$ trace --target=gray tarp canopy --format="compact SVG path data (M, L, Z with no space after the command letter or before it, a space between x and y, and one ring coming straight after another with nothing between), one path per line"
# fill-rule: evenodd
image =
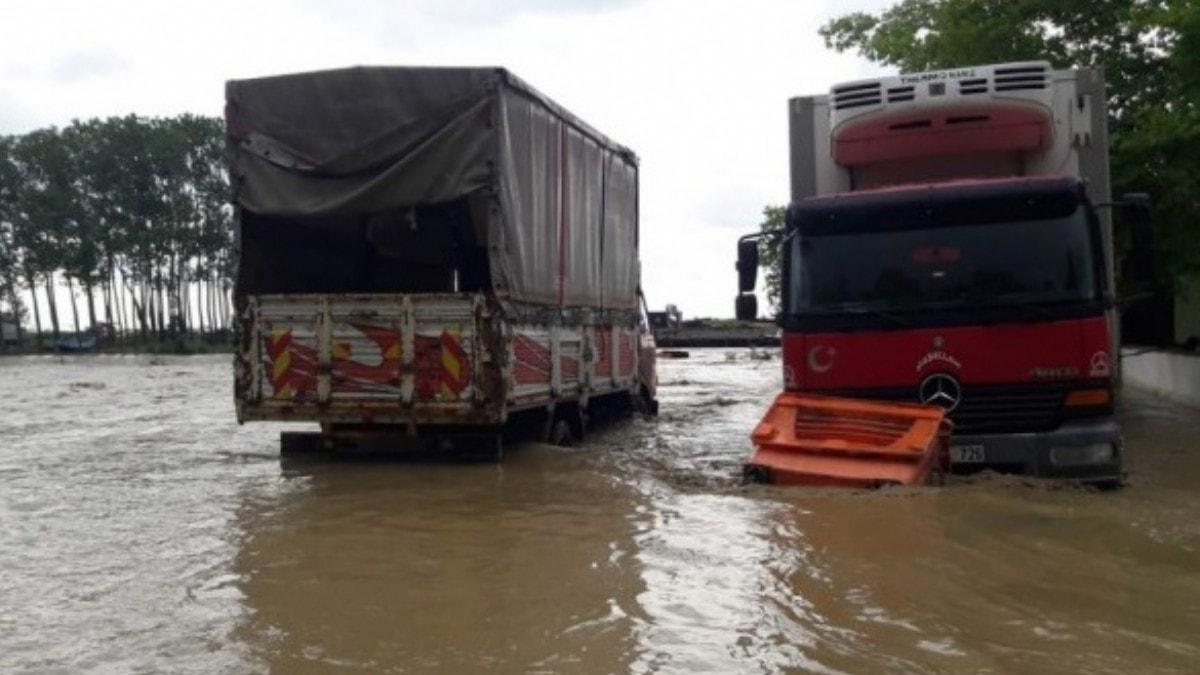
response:
M361 215L424 204L445 202L480 193L494 194L499 207L486 227L493 284L498 292L520 301L554 305L634 309L639 275L637 259L637 161L632 152L600 134L502 68L360 67L227 82L226 118L235 205L258 214L277 216Z

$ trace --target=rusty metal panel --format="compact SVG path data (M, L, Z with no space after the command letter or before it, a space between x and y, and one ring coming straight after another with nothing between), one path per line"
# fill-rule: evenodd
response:
M637 331L619 328L614 331L617 342L617 374L616 379L619 386L628 386L632 382L636 369L637 339Z
M426 296L413 296L415 325L414 346L415 398L420 401L466 402L471 400L474 394L475 364L478 357L476 346L475 304L457 299L449 300Z
M578 327L560 329L557 334L558 350L559 390L562 395L577 395L583 386L583 327Z
M455 295L408 296L390 293L386 295L312 295L258 296L251 299L248 317L253 323L255 376L263 394L261 402L239 391L243 407L256 404L270 411L247 411L246 418L333 419L361 418L375 420L399 416L417 422L463 412L475 404L477 312L480 305L478 297ZM491 417L503 412L503 396L491 406ZM319 410L303 412L308 404L319 404Z
M550 397L553 372L550 330L543 328L522 326L513 328L510 349L510 358L512 365L512 381L510 389L510 397L515 400L537 397Z
M330 298L330 345L331 401L392 400L400 403L402 396L401 384L403 328L403 305L399 298L350 300Z
M593 337L594 353L595 351L593 370L596 386L603 386L610 385L613 372L613 352L611 327L605 326L596 326L591 329Z
M320 313L319 302L314 298L304 302L276 303L260 299L255 316L257 333L260 337L257 345L261 379L257 386L261 388L263 400L282 402L314 402L318 399L317 378L319 367L318 320Z
M238 388L239 415L243 418L399 424L500 423L510 410L586 398L633 387L638 377L637 330L614 326L507 324L497 306L483 296L382 294L378 295L314 295L252 296L245 315L253 341L238 361L256 380Z

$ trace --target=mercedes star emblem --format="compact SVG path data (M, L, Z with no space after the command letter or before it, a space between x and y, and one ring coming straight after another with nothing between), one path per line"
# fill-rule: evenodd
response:
M924 379L919 386L918 395L920 401L925 404L940 406L948 412L954 410L959 404L961 400L961 384L953 377L944 373L935 373Z

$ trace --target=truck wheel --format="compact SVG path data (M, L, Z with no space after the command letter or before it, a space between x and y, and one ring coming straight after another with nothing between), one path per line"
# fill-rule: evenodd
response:
M768 484L771 482L770 471L767 467L757 465L747 464L742 466L743 474L743 484Z
M631 395L633 409L640 414L648 416L657 416L659 411L658 408L658 401L650 396L647 390L643 387L637 393Z
M564 447L569 447L573 445L576 439L572 430L570 423L564 419L557 419L552 426L550 433L549 442L553 445Z
M581 409L569 416L569 421L574 439L580 442L586 440L589 427L589 417L587 413Z
M934 466L931 468L927 478L926 485L933 487L943 487L947 484L946 472L942 467L940 463L935 462Z

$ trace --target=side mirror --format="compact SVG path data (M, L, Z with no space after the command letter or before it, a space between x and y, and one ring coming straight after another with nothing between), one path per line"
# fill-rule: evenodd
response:
M738 256L736 268L738 272L739 286L739 293L752 293L755 287L759 261L758 238L744 239L738 240Z
M1142 193L1125 194L1121 201L1121 212L1129 225L1131 246L1126 264L1126 272L1130 280L1141 283L1151 283L1156 277L1155 239L1148 195Z
M740 321L753 321L758 318L757 296L752 293L744 293L738 295L736 299L735 308L736 318Z

